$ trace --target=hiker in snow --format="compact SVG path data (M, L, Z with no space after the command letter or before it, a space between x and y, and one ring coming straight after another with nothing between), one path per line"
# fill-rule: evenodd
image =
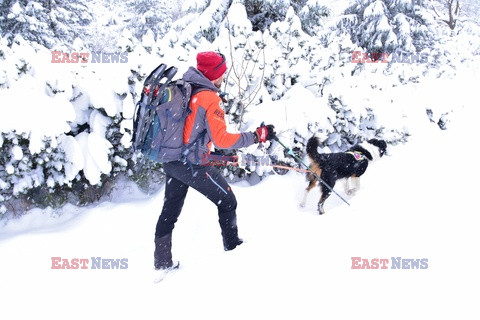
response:
M219 149L234 149L247 147L255 143L263 142L275 138L274 125L261 126L254 132L232 133L227 132L219 89L224 79L224 75L227 68L225 57L221 54L214 52L202 52L197 55L197 68L190 67L182 79L192 84L193 91L190 103L191 112L186 119L183 137L184 144L189 146L187 155L181 160L164 163L164 170L166 174L166 181L164 205L156 226L155 238L154 269L168 269L178 267L178 263L173 263L171 250L174 225L180 215L188 189L192 187L204 195L217 206L224 248L226 251L234 249L243 242L238 236L236 220L236 210L237 204L235 196L225 179L216 167L200 165L210 151L212 143Z

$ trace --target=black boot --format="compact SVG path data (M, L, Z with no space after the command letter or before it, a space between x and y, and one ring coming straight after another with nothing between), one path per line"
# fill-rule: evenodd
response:
M236 222L236 215L234 210L230 212L223 212L219 213L220 218L219 221L221 229L222 239L223 237L224 250L229 251L234 249L238 246L243 243L243 240L238 237L238 230Z
M243 243L243 240L237 237L236 239L226 241L224 238L224 249L225 251L229 251L234 249L238 246Z
M243 240L238 237L238 230L236 224L234 223L227 227L223 227L222 234L223 242L225 251L229 251L234 249L238 246L243 243Z
M173 269L178 268L179 264L178 262L173 263L171 249L172 245L172 234L168 234L159 238L155 238L154 264L155 270L168 269Z

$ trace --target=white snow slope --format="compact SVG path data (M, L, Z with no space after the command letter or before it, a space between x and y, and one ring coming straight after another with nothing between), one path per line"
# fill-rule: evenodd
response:
M232 185L238 200L238 225L244 244L229 253L223 251L215 206L191 189L174 232L173 257L181 261L181 268L157 284L153 284L153 238L156 221L162 207L163 191L147 200L136 191L122 191L110 202L83 209L67 206L59 216L49 211L34 210L20 219L11 221L0 229L0 319L10 319L313 319L472 319L477 318L480 282L478 246L480 242L479 213L476 205L479 178L478 161L474 143L468 139L479 113L472 100L471 105L456 110L448 131L442 131L425 116L420 119L409 143L389 149L391 154L369 167L362 181L362 189L353 197L349 197L351 208L332 195L326 205L326 216L315 214L319 191L312 192L304 209L298 208L306 183L303 174L292 172L284 176L270 176L261 183L251 187L241 184ZM128 269L52 269L52 256L66 259L99 257L106 259L128 259ZM399 257L406 259L428 259L428 269L391 269L391 261L388 269L352 269L352 257L388 259ZM344 194L338 184L336 189Z

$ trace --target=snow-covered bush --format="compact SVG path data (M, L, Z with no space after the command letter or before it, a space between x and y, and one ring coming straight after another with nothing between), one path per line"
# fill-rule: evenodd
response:
M421 50L427 46L431 45L435 37L434 27L436 26L435 20L432 12L428 10L426 1L396 0L357 0L345 12L345 16L339 23L338 27L342 29L348 28L354 42L369 52L376 52L391 53L398 50L408 52L416 52Z
M24 134L19 135L12 132L8 134L2 134L0 148L0 183L0 212L6 211L6 204L9 203L12 208L21 212L23 209L28 208L27 201L21 201L23 205L17 206L21 202L14 203L13 199L24 199L29 198L31 204L41 204L53 205L58 201L60 205L63 201L58 197L47 197L42 199L33 196L38 190L43 189L54 192L57 185L56 180L61 179L61 172L62 166L65 161L63 154L56 148L52 147L50 142L44 141L44 147L38 152L33 154L30 152L28 135ZM21 206L26 204L26 208Z
M300 20L291 7L287 13L285 20L273 23L270 28L270 31L265 40L266 46L265 51L266 58L265 76L264 80L265 86L273 99L280 99L289 88L301 81L301 77L308 77L311 67L308 62L308 54L311 49L312 43L308 41L308 37L302 30Z
M10 46L2 46L1 62L4 66L0 96L2 102L0 122L1 144L0 201L1 211L21 212L23 208L34 206L42 207L62 205L66 202L82 205L97 201L110 193L118 176L127 175L134 177L141 175L143 170L149 170L148 166L138 167L130 147L130 134L136 88L135 84L144 80L145 72L139 71L140 77L137 82L130 77L135 61L131 67L125 64L105 65L91 63L87 65L53 64L51 52L39 45L32 46L20 40Z

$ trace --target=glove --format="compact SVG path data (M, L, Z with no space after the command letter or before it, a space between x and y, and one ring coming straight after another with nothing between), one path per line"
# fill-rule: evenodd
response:
M262 143L275 138L276 134L274 130L274 126L272 125L261 125L261 126L257 128L255 132L256 136L256 141L254 142L260 142Z

